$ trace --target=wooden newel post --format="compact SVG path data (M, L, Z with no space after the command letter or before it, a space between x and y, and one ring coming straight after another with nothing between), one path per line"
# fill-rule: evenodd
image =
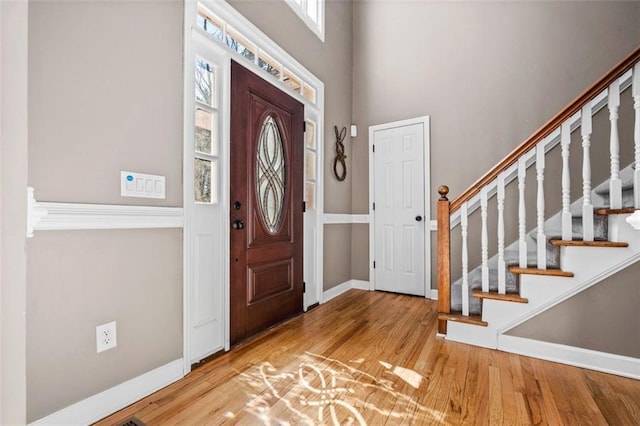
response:
M451 287L450 270L450 202L447 197L449 191L448 187L443 185L438 188L438 192L440 197L437 203L437 269L438 291L438 310L439 314L450 314L450 285ZM438 333L442 334L446 334L447 330L447 323L446 319L438 319Z

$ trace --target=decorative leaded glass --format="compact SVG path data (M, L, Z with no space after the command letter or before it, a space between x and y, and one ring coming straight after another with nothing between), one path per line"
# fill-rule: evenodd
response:
M256 167L256 190L260 212L265 225L269 232L273 234L277 232L280 226L284 209L285 177L285 160L281 135L277 124L273 116L268 116L263 123L257 146Z

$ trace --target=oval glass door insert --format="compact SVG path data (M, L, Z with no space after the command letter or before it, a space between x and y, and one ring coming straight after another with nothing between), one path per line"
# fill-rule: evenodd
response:
M273 116L268 116L263 123L257 146L256 167L256 191L259 209L266 228L271 234L276 234L281 224L284 207L284 197L286 185L285 162L282 140L278 126Z

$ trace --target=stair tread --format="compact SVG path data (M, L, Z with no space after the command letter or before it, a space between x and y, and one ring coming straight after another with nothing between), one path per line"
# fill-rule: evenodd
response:
M603 208L599 208L594 210L595 215L596 214L603 215L624 214L631 214L635 212L637 210L634 208L625 208L617 209Z
M475 325L486 327L489 324L481 319L481 315L477 315L473 314L468 316L465 316L461 314L444 314L442 313L438 315L438 320L445 320L465 323Z
M570 240L565 240L553 239L549 241L551 245L558 246L569 246L592 247L602 247L621 248L628 247L628 243L624 242L602 241L598 240L594 241Z
M519 294L513 293L502 294L495 292L484 292L480 290L474 290L472 294L473 297L484 299L500 300L521 303L528 303L528 299L522 298Z
M549 276L570 277L574 277L574 273L570 272L563 271L559 269L544 269L530 268L510 267L509 271L516 274L544 275Z

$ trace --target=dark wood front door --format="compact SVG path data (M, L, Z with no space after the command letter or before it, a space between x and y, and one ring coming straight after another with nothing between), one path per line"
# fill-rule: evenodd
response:
M304 108L302 104L232 60L231 87L231 115L230 252L230 300L231 304L230 343L234 344L276 323L301 312L303 307L303 192Z

